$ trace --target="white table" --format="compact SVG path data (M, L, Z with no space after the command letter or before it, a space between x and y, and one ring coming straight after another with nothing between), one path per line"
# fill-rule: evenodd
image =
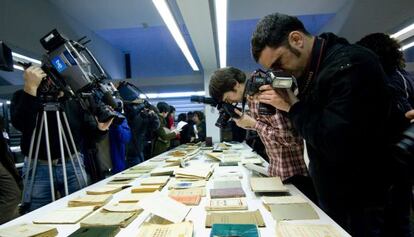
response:
M254 210L259 209L267 226L259 229L262 237L267 237L276 236L275 231L275 223L269 211L264 207L260 198L251 191L248 178L252 176L251 172L239 164L239 166L217 166L215 172L239 171L243 176L241 181L245 192L249 210ZM69 195L27 214L2 225L0 228L23 223L30 223L36 217L40 215L44 215L53 210L59 209L67 206L67 201L75 197L86 194L86 189L101 186L107 183L112 177L108 178ZM214 185L211 177L207 185L207 195L203 198L198 206L192 207L185 220L191 220L194 224L194 237L209 237L211 229L204 226L206 215L205 206L207 197L209 197L209 190ZM307 223L330 224L337 228L340 234L344 236L350 236L337 224L319 208L313 203L296 188L292 185L287 185L289 192L293 195L299 195L305 198L314 207L320 218L319 220L293 221L300 223ZM137 236L138 228L150 215L148 212L144 211L130 224L126 228L122 228L117 236L129 236L127 237ZM52 225L58 228L59 236L67 236L79 228L80 224L73 224L71 225ZM111 203L117 203L120 198L131 190L131 188L127 188L113 195ZM206 158L202 150L199 155L188 163L199 162L211 162L211 160ZM141 179L150 175L146 174L133 181L132 185L138 185ZM165 162L154 162L150 160L144 164L156 164L161 167ZM252 149L246 146L238 152L248 152ZM161 192L166 195L168 194L168 183ZM166 153L159 155L159 157L163 157Z

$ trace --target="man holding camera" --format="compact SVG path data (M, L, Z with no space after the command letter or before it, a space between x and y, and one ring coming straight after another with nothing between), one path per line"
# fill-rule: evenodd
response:
M45 72L39 67L31 66L24 73L24 89L16 92L13 96L11 104L11 115L13 126L22 132L21 147L22 152L26 157L23 173L28 169L28 158L32 135L37 124L37 131L39 130L42 107L42 103L38 95L38 89L41 82L46 76ZM83 110L77 101L66 97L63 95L58 98L61 107L66 113L71 132L78 151L83 146L88 143L93 143L104 135L112 122L112 119L104 123L100 123L91 115ZM26 184L23 196L23 203L29 211L34 210L51 202L52 198L47 156L45 136L41 134L38 158L38 162L34 179L33 186ZM55 190L59 191L61 197L64 195L63 184L63 171L60 153L59 136L57 127L56 112L47 112L48 116L50 151L52 162L55 185ZM86 185L81 178L79 184L75 174L83 178L80 167L73 167L70 159L74 159L75 153L69 156L65 154L68 188L70 194ZM82 161L82 154L79 154ZM34 154L36 149L32 149ZM77 161L74 166L78 166ZM28 176L31 177L31 171Z
M318 37L310 35L303 25L296 17L275 13L265 17L258 24L251 40L253 58L267 69L282 70L296 76L299 92L296 97L291 90L287 91L288 96L283 96L280 90L275 91L270 85L260 87L263 92L259 96L259 100L287 113L297 131L306 141L310 161L309 168L322 209L353 236L396 236L384 221L387 193L391 182L390 175L394 175L392 155L389 148L392 143L391 138L401 132L393 128L396 114L390 113L393 104L386 86L386 77L376 56L370 51L358 46L351 45L344 39L330 33L323 34Z
M253 98L249 98L249 106L252 117L246 114L242 115L240 111L236 110L234 111L243 117L239 119L234 119L239 127L256 130L264 144L269 158L269 165L268 172L270 176L280 176L284 183L290 183L294 185L313 201L317 201L315 195L312 182L309 177L303 155L303 141L293 129L290 120L282 113L278 110L272 115L261 115L258 110L258 101ZM233 67L218 69L211 77L209 88L209 93L215 100L230 103L237 103L243 101L246 88L246 75L240 70Z

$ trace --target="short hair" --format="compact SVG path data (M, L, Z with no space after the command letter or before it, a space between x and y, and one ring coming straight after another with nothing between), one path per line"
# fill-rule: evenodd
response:
M184 113L180 113L177 118L177 121L187 121L187 115Z
M159 113L167 112L167 114L170 110L170 106L165 102L158 102L157 105L157 107L159 111Z
M305 28L302 22L296 17L277 13L272 14L268 15L261 19L257 25L255 30L252 36L251 43L251 52L253 57L256 62L259 60L261 53L266 46L274 48L284 45L288 44L288 35L293 31L299 31L307 35L311 35Z
M395 70L399 69L403 69L405 66L405 62L403 54L400 50L401 46L398 41L392 38L388 35L383 33L374 33L367 35L355 43L373 51L379 58L381 64L383 68L387 75L392 74Z
M199 119L200 121L204 120L204 113L200 111L194 111L194 115L196 115Z
M170 113L172 113L176 111L175 107L171 105L170 106Z
M246 81L246 77L245 73L238 69L233 67L226 67L215 71L211 77L211 79L209 85L209 93L212 98L218 101L222 101L223 94L230 91L234 91L234 87L237 83L243 83Z

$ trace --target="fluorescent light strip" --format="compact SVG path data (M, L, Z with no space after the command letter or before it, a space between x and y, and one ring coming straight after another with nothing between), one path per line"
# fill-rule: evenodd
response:
M15 69L19 70L24 71L24 68L21 66L17 65L13 65L14 69Z
M220 68L226 67L227 49L227 0L215 0L215 8L216 18L217 30L218 38L219 50L219 54Z
M17 59L19 59L16 61L21 60L28 61L38 65L39 66L41 65L41 61L25 56L14 52L12 52L12 56Z
M165 0L153 0L153 2L158 11L168 28L173 37L190 65L194 71L200 71L184 39L170 10Z
M409 48L413 47L414 45L414 41L412 42L402 46L400 49L402 51L407 50Z
M402 35L414 30L414 23L410 25L391 35L390 36L390 37L395 38L397 38Z
M198 91L196 92L183 92L165 93L150 93L146 94L146 96L142 94L141 93L140 98L146 98L147 95L149 99L161 98L168 98L185 97L189 97L195 95L200 95L204 96L205 95L205 91Z

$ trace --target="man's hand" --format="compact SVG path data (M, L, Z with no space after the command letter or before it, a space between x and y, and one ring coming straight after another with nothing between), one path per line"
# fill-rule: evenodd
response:
M262 103L268 104L280 110L288 112L289 111L291 106L297 102L299 101L292 91L293 90L287 89L274 89L269 85L264 85L259 88L260 92L261 91L258 97L259 101Z
M404 115L408 118L409 119L410 119L413 124L414 122L414 109L413 109L409 111Z
M47 76L46 74L40 67L36 66L31 66L25 70L23 75L24 81L24 91L29 94L35 97L37 93L37 89L43 78Z
M239 110L235 109L235 113L237 113L240 117L239 119L233 118L233 119L239 127L246 129L253 129L255 126L257 122L255 119L246 114L242 114Z
M97 120L98 128L101 131L105 131L109 130L109 128L112 123L114 118L113 118L106 122L102 123L99 122L96 116L95 115L96 122Z

